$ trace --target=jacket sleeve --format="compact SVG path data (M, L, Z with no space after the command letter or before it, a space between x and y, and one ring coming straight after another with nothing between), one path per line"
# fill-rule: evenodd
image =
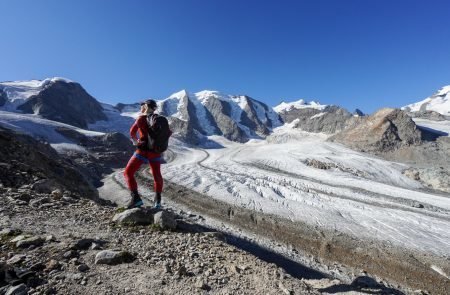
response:
M138 130L138 121L137 119L131 127L129 133L130 131L130 137L135 141L137 141L138 138L137 138L136 134Z

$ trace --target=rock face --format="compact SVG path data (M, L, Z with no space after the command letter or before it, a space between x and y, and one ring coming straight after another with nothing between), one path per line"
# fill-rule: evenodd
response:
M370 116L362 118L353 122L351 126L343 131L331 137L330 140L338 142L360 151L376 152L387 152L405 146L407 146L421 143L422 134L410 117L405 112L398 109L391 109L387 108L381 110Z
M274 111L264 104L247 96L226 96L214 91L204 91L190 95L185 91L181 91L160 102L160 113L165 116L169 117L171 123L171 127L177 136L186 139L192 143L196 143L204 141L204 136L215 135L221 135L232 141L245 142L252 138L259 138L267 136L271 129L281 124L280 118Z
M56 131L74 143L81 147L81 149L70 149L66 151L59 151L61 155L69 159L76 164L80 172L87 177L92 184L97 187L101 185L101 180L105 174L112 173L113 169L125 167L129 159L135 150L130 140L124 134L116 132L97 136L88 136L69 128L56 128Z
M346 128L351 122L353 115L344 109L336 106L327 106L323 109L311 108L293 108L284 110L279 113L282 119L286 123L291 123L295 121L294 127L309 132L319 133L320 132L331 134L338 132Z
M3 89L0 89L0 107L4 105L5 105L5 104L7 100L7 96L5 92L4 93Z
M450 116L445 116L435 111L420 111L416 112L413 112L409 114L414 118L421 118L430 120L435 121L441 121L450 120Z
M82 128L86 128L88 123L93 123L98 120L105 120L107 119L99 102L85 91L81 85L77 83L62 81L58 80L50 83L41 91L37 94L32 96L23 104L17 108L25 113L32 113L37 114L47 119L65 123Z
M6 187L13 187L17 188L24 185L28 185L40 183L41 189L50 194L54 189L69 190L86 197L94 198L98 195L94 189L78 170L77 166L60 157L48 144L43 144L28 136L14 133L15 132L0 128L0 183Z

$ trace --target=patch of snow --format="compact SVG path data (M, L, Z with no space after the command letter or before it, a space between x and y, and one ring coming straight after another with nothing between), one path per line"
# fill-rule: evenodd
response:
M327 113L323 112L321 113L319 113L314 115L309 118L312 119L313 119L321 117Z
M44 119L38 116L31 114L23 114L1 111L0 112L0 126L29 135L35 138L49 143L57 149L57 151L63 151L72 150L85 152L85 150L57 131L58 128L70 129L86 136L99 136L104 135L104 133L83 129L66 124L50 120Z
M77 152L88 154L89 152L84 148L76 144L72 143L51 143L53 144L49 144L60 154L63 154L74 151Z
M431 269L432 269L444 277L450 280L450 276L446 274L444 270L443 270L439 267L435 265L431 265Z
M327 106L328 105L321 105L321 104L314 101L309 102L308 104L304 99L300 99L300 100L292 102L287 103L283 102L273 108L277 113L287 112L293 109L300 109L311 108L320 110L324 110Z
M208 96L201 96L203 95L198 96L195 93L195 97L190 100L193 104L195 108L196 113L196 117L199 123L201 128L206 132L206 135L214 135L215 130L216 130L212 124L211 123L207 116L207 111L205 107L204 108L204 104L208 98Z

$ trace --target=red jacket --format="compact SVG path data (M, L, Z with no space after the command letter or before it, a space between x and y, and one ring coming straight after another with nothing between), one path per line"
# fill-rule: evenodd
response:
M130 129L130 135L132 139L138 142L138 147L148 142L148 131L147 116L145 115L140 115ZM139 137L136 136L137 131L139 133Z

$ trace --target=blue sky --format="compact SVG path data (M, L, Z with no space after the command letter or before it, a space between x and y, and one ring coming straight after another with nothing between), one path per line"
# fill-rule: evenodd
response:
M97 99L110 103L133 102L148 97L162 99L182 89L194 92L206 89L232 94L246 94L273 106L284 100L304 98L328 104L336 104L352 110L359 108L368 113L385 106L398 107L425 98L443 86L450 84L450 1L384 0L327 0L295 1L217 0L141 1L87 0L68 1L46 0L0 0L0 81L13 80L43 79L47 77L62 76L79 82Z

